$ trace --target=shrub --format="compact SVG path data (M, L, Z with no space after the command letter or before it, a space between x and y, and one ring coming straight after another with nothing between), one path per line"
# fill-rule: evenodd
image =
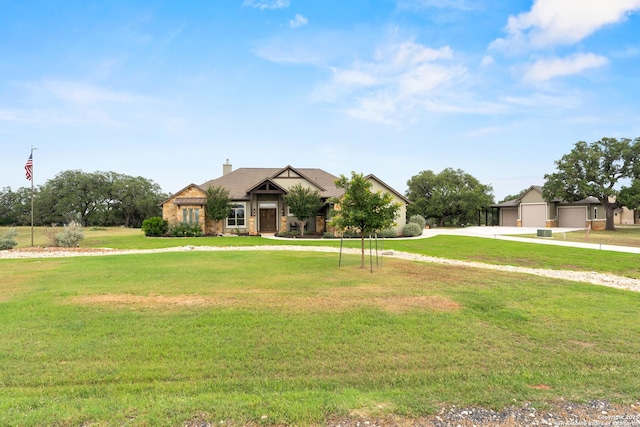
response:
M169 223L165 220L160 217L156 216L144 220L142 224L142 230L147 237L159 237L164 235L168 232L169 228Z
M203 236L203 232L198 224L178 223L174 224L170 227L169 234L173 237L198 237Z
M324 232L322 237L326 239L334 239L336 238L334 234L330 232Z
M423 216L419 215L414 215L410 217L408 223L415 223L419 225L421 229L424 229L427 223L426 219Z
M14 248L17 244L17 243L14 239L14 238L17 234L17 230L14 228L12 228L8 230L0 237L0 250L6 250Z
M51 246L58 247L78 247L84 236L83 227L78 221L71 221L70 223L64 226L64 230L57 233L54 231L48 234Z
M420 227L419 224L413 222L409 222L403 229L403 235L406 237L413 237L418 236L422 234L423 227Z
M388 229L381 230L378 234L378 237L385 238L394 238L398 236L398 234L396 230L392 228L388 228Z

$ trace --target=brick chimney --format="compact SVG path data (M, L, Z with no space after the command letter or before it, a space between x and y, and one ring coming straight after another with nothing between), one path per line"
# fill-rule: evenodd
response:
M232 166L229 162L229 159L226 159L226 163L224 164L223 165L223 176L228 174L228 173L232 172Z

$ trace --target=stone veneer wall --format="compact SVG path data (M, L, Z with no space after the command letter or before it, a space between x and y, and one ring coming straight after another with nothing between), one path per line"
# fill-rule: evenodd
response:
M316 221L315 225L316 233L319 234L323 234L325 230L325 217L323 216L316 216Z

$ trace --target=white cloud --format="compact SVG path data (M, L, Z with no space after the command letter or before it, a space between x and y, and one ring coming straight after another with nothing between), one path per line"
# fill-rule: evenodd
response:
M298 28L307 24L308 24L308 19L302 15L300 14L296 14L294 18L295 19L289 20L289 24L291 28Z
M66 102L80 107L95 104L106 102L131 103L141 99L140 97L124 92L119 92L106 89L93 85L81 82L55 81L46 81L41 84L41 89L49 92L58 98Z
M268 9L278 9L287 8L290 4L290 0L245 0L243 4L246 6L255 8L263 10Z
M623 21L627 15L640 9L640 0L616 0L612 1L602 0L535 0L530 11L509 17L506 29L507 37L496 40L490 45L495 48L511 50L519 50L531 48L543 48L555 45L569 45L577 43L603 27Z
M494 61L493 57L489 55L486 55L482 58L481 65L482 66L484 67L492 65L494 62Z
M432 109L436 103L438 109L448 107L442 105L443 94L466 75L466 68L453 61L453 52L449 46L436 49L427 47L412 40L396 43L388 43L377 49L370 60L359 60L346 67L330 67L332 74L331 81L316 91L316 99L339 104L344 107L340 108L350 116L361 120L372 121L388 125L399 123L402 116L404 121L419 109ZM439 102L433 103L428 102L429 98L438 98Z
M0 121L85 125L89 124L112 127L120 127L131 121L132 111L150 104L158 104L158 100L121 91L116 91L89 83L78 81L45 80L37 82L16 83L16 87L26 90L25 101L26 108L19 110L0 111Z
M374 76L360 70L356 69L349 69L345 70L334 68L332 68L333 74L333 80L337 83L344 86L350 86L354 87L363 86L374 86L378 83L378 79Z
M524 79L528 81L545 81L557 77L571 75L580 73L585 70L600 67L606 65L609 61L605 57L589 53L584 54L575 54L567 58L551 58L538 61L529 68L524 75Z

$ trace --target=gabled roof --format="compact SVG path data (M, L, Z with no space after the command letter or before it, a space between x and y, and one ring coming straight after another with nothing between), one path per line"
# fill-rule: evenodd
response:
M301 171L292 167L289 165L275 173L271 178L280 178L286 172L295 174L292 176L287 176L287 178L294 178L298 177L303 178L313 185L317 187L319 191L326 191L326 189L321 186L318 182L313 180L308 177ZM333 180L337 179L337 177Z
M561 205L584 205L601 204L601 203L597 198L592 196L588 196L587 198L574 202L570 202L562 201L560 202L556 201L557 203Z
M393 188L374 175L370 174L363 177L367 180L372 179L378 182L378 183L386 188L392 193L403 200L405 203L409 204L410 202L405 196L398 192Z
M519 199L512 199L501 203L493 204L490 206L493 207L505 208L514 207L518 207L520 203Z
M496 204L492 204L491 207L500 208L518 207L520 204L524 196L532 191L536 191L542 195L543 186L532 185L526 190L516 199L509 200L501 203ZM573 205L585 205L602 204L597 198L592 196L588 196L587 198L574 202L569 202L558 199L554 199L552 202L562 206Z
M268 188L272 186L278 191L279 191L286 194L287 190L281 186L274 182L272 178L265 178L265 179L257 183L257 184L250 188L246 190L246 194L253 192L257 190L259 191L260 187L266 186Z
M543 193L543 187L538 185L532 185L519 196L516 200L521 201L522 198L527 194L533 190L534 191L536 191L541 194Z
M336 197L340 195L341 191L335 187L335 181L339 178L318 168L293 168L289 166L283 168L239 168L220 177L204 183L199 187L205 189L211 186L221 186L225 188L229 191L230 197L234 200L248 200L249 198L247 191L254 188L261 183L268 179L274 180L285 171L289 170L294 172L314 186L318 187L321 197L325 198Z
M176 195L186 191L191 188L194 187L204 192L203 188L193 183L191 183L185 187L175 193L170 195L167 199L160 203L160 206L164 205L167 202L176 196Z

